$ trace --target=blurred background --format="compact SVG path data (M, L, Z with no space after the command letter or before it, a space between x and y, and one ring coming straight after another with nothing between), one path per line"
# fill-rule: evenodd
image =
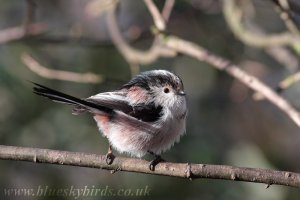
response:
M253 92L233 78L211 66L182 55L171 58L160 58L156 62L146 65L134 65L127 62L111 41L105 22L105 0L101 1L62 0L40 1L0 0L0 144L5 145L21 146L102 154L107 152L108 143L99 133L91 115L85 114L78 116L72 115L70 107L51 102L32 93L32 84L28 81L33 81L82 98L101 92L117 89L139 71L155 69L167 69L179 75L183 80L188 98L189 113L187 123L187 134L169 151L162 155L167 161L232 165L243 167L255 167L300 172L300 137L299 128L283 113L266 101L258 101L253 98ZM264 184L244 183L231 181L199 179L191 181L183 179L122 172L112 174L104 170L0 160L0 189L1 199L5 199L4 188L36 188L40 187L59 188L82 188L86 187L122 189L151 188L148 196L122 196L122 199L199 199L214 200L233 199L298 200L300 193L298 189L273 185L266 189ZM287 46L259 48L243 42L236 37L225 19L222 0L176 0L167 27L167 32L198 44L238 65L250 74L254 75L273 88L277 87L278 83L299 70L299 55L296 48ZM151 29L153 21L143 1L122 0L118 9L118 21L122 33L130 45L145 50L149 48L153 40ZM284 21L280 19L276 1L244 0L238 4L244 13L243 26L255 33L274 34L287 31ZM56 80L56 73L51 77L44 77L52 73L44 69L74 72L79 74L94 73L87 81L72 81ZM294 84L281 93L296 107L300 108L300 84ZM39 23L36 32L16 35L30 22ZM88 199L117 199L121 197L97 196ZM297 13L291 10L289 15L296 21ZM160 9L164 6L164 1L155 1ZM75 199L63 195L60 199ZM8 199L24 199L25 197L12 197ZM1 41L1 37L13 38ZM15 32L4 32L13 28ZM42 199L54 198L48 195ZM30 9L35 9L33 16Z

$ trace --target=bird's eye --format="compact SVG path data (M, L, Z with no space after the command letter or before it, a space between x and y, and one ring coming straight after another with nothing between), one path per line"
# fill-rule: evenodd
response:
M170 92L169 88L164 88L164 93L169 93Z

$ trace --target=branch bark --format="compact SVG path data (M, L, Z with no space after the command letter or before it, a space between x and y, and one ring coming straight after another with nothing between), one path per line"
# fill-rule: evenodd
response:
M198 60L210 64L216 68L225 72L243 83L248 87L257 92L263 95L268 101L272 103L281 110L285 113L295 122L298 127L300 127L300 113L286 100L269 87L254 76L251 75L244 71L238 66L233 64L229 61L219 56L214 54L199 46L191 42L186 41L177 37L169 36L165 41L166 45L170 48L186 55L193 57Z
M268 185L282 185L300 188L300 174L291 172L273 170L269 169L249 168L220 165L199 164L179 163L172 163L168 162L160 163L156 166L155 171L149 171L149 162L145 160L129 158L116 157L111 165L106 164L106 159L105 155L100 155L83 153L33 148L20 147L0 145L0 159L5 160L24 161L38 163L44 163L60 165L66 165L93 168L97 168L105 170L109 170L113 173L119 171L124 171L157 175L193 179L202 178L219 179L235 181L239 181L260 183L264 183Z
M241 21L242 19L242 12L238 5L237 4L238 1L234 0L227 0L225 1L224 2L223 11L225 19L232 32L243 42L248 45L256 47L261 48L276 46L293 45L298 42L299 42L297 37L288 32L273 34L266 34L262 33L263 31L259 34L251 31L244 28Z
M224 71L231 76L242 82L248 87L264 96L269 101L290 117L299 128L300 126L300 114L288 101L278 94L268 86L255 77L249 74L238 66L233 64L229 61L207 50L199 45L171 35L166 35L160 32L155 36L155 41L148 51L139 51L130 46L123 38L119 30L115 15L118 1L109 11L108 9L107 22L108 28L110 32L112 40L118 49L128 62L144 64L148 64L157 60L158 58L166 56L166 51L170 53L169 56L175 56L177 52L185 55L190 56L202 62L205 62L220 70ZM164 23L161 17L154 17L159 13L153 11L154 4L151 4L151 8L146 4L156 24ZM152 2L151 0L147 0L147 2Z
M115 12L117 8L118 4L117 5L118 1L107 11L107 15L106 22L112 41L116 47L119 51L129 63L148 64L152 63L158 59L160 57L173 57L177 54L175 52L161 45L161 43L162 37L158 36L155 37L151 47L150 46L149 50L144 51L131 47L123 37L118 25ZM163 20L159 21L154 24L164 24ZM161 19L160 17L158 20Z
M70 81L82 83L99 83L103 81L103 77L99 75L90 72L86 73L79 73L67 71L57 70L51 69L43 66L33 58L29 55L26 53L21 54L21 59L26 66L32 71L42 77L49 79L61 80L66 81Z

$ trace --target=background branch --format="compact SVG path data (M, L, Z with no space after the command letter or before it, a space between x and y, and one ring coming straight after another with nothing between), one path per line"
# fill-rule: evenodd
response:
M166 29L166 25L164 19L160 13L160 12L153 1L151 0L144 0L145 3L149 10L152 15L153 19L154 22L156 27L157 27L159 31L164 31ZM171 13L171 11L168 12Z
M49 79L53 79L60 80L77 82L84 83L98 83L103 81L103 77L99 75L97 75L93 73L79 73L66 71L50 69L46 67L43 66L34 59L29 55L25 53L23 53L21 57L21 59L26 66L32 71L42 77Z
M240 181L260 183L266 183L268 186L274 184L296 187L300 188L300 174L291 172L273 170L267 169L249 168L237 167L222 165L195 164L183 163L170 163L168 162L160 163L156 166L155 171L149 171L149 162L145 160L129 158L116 157L111 165L106 164L106 159L105 155L101 155L73 152L61 151L45 149L32 148L9 146L0 145L0 159L5 160L25 161L39 163L44 163L94 168L98 168L107 170L111 170L111 173L122 171L160 175L192 179L201 178L220 179L236 181Z
M126 43L121 34L118 27L115 14L117 5L117 2L108 12L107 23L112 39L117 47L123 55L127 61L131 62L147 64L153 62L159 58L165 56L162 50L167 50L175 55L177 53L181 53L192 57L200 61L205 62L220 70L224 71L231 76L237 79L253 90L259 93L289 116L295 123L300 128L300 113L286 100L269 87L254 76L249 74L236 65L225 59L208 51L204 48L196 44L174 36L167 36L162 33L157 33L156 39L149 51L141 52L132 48L129 44ZM147 5L152 16L155 21L159 20L163 17L153 17L158 14L153 10L159 10L153 8L153 1L147 1ZM155 24L159 24L159 22L155 22ZM149 2L152 2L150 5Z
M47 28L48 27L44 24L39 23L37 24L33 24L26 26L26 29L24 29L24 26L21 26L9 28L2 30L0 30L0 44L2 44L27 38L31 36L39 35L45 32Z
M194 16L189 16L185 18L178 17L182 11L175 13L171 26L177 26L169 29L179 35L183 35L187 38L193 38L193 42L169 34L167 27L167 23L173 9L175 0L166 0L163 8L160 12L153 1L149 0L144 1L152 17L154 26L152 30L152 35L149 34L150 30L147 24L142 24L145 16L137 21L133 20L121 20L118 24L116 9L117 7L117 1L111 1L107 9L104 10L108 12L106 20L112 42L107 40L103 30L99 31L102 35L101 39L94 39L90 33L98 33L96 29L87 29L83 31L87 34L82 37L78 38L68 34L43 35L40 37L34 37L34 41L29 44L38 43L38 51L42 50L48 53L53 53L68 62L75 55L86 55L86 49L76 48L54 47L44 43L69 43L84 44L94 46L100 46L111 47L113 43L129 64L133 75L137 73L141 65L153 63L162 57L174 57L177 55L189 56L195 59L197 64L193 65L192 59L182 59L178 56L176 60L170 59L157 62L160 64L167 63L174 66L175 70L182 74L184 79L187 77L187 91L192 83L195 85L199 91L203 89L209 91L218 90L215 92L210 92L209 98L218 98L219 94L226 93L220 102L208 102L212 104L205 104L208 114L212 110L215 114L204 119L210 122L211 119L215 121L219 114L219 108L211 109L206 107L229 106L228 112L217 119L224 119L224 116L232 116L217 125L215 131L222 130L226 135L222 136L222 140L227 137L235 141L242 141L242 148L247 149L244 137L248 139L253 146L263 150L271 150L257 153L252 150L248 150L254 152L255 158L247 158L252 164L256 164L260 162L259 158L260 154L267 161L275 161L267 159L274 155L278 155L276 151L284 149L278 157L278 163L274 162L277 166L292 166L293 161L297 167L297 143L295 142L299 136L297 128L286 129L292 125L285 121L277 127L275 123L283 117L275 118L269 110L260 109L257 113L255 108L258 104L250 105L248 101L240 105L239 112L235 112L236 105L229 101L230 97L226 92L228 92L228 87L221 88L222 84L228 82L215 77L216 71L208 69L214 73L206 71L203 73L194 73L192 67L199 65L200 68L201 62L208 63L212 67L223 71L238 81L244 83L247 87L264 96L270 102L286 114L300 127L299 112L284 98L279 95L272 89L256 77L266 78L260 74L241 69L242 63L240 66L236 65L229 60L214 53L216 51L221 53L225 50L229 50L222 54L232 60L240 60L250 56L244 53L236 52L236 50L242 50L241 45L231 37L231 32L225 31L226 35L220 37L215 29L207 38L204 34L212 32L206 30L208 26L204 25L198 18L194 20L198 23L192 24ZM104 169L112 172L121 171L187 178L187 179L206 178L263 183L269 185L274 184L291 186L300 188L300 174L296 173L266 169L248 168L219 165L196 164L182 163L160 163L154 172L148 170L148 162L144 160L117 157L111 166L106 164L104 155L100 155L40 149L6 146L0 146L0 159L24 161L40 163L46 163ZM254 28L249 28L251 32L247 29L250 26L242 26L247 25L242 17L247 17L241 8L243 6L238 7L236 13L231 13L228 11L235 11L235 4L231 4L230 9L226 12L236 17L232 29L236 28L242 35L244 34L254 42L252 46L263 47L270 47L274 50L273 45L283 45L287 48L299 42L299 38L289 30L282 34L272 34L270 38L263 30L262 34ZM56 121L49 121L49 115L38 116L34 118L36 123L29 122L22 120L20 115L16 112L17 121L23 122L19 124L12 122L9 107L20 106L30 114L32 111L30 101L27 106L21 105L14 105L14 101L11 101L9 95L4 95L6 102L0 107L4 108L2 116L7 118L7 127L11 126L11 129L7 128L3 129L3 138L10 138L4 141L15 140L16 136L5 134L9 132L15 133L24 132L25 137L21 137L20 141L24 143L29 144L31 137L27 137L29 132L36 133L29 130L43 130L42 133L51 125L55 126ZM76 81L83 82L91 80L84 75L92 75L88 73L85 74L52 69L41 65L38 61L28 55L23 55L22 58L27 67L36 73L46 78ZM123 60L116 56L115 49L106 52L106 49L99 48L89 52L94 56L90 57L83 56L83 58L92 58L94 62L105 62L110 64L106 66L119 66L100 69L113 78L119 77L118 70L123 68ZM30 35L30 27L33 21L35 4L28 4L28 15L23 28L13 32L2 34L2 41L7 42L25 38ZM136 44L131 44L137 40L137 36L126 36L130 29L126 31L120 31L119 23L121 27L127 27L132 22L139 24L147 35L154 37L152 46L147 50L141 50L136 48L136 46L144 46L149 40L144 40L145 43L140 43L140 35ZM235 152L244 157L245 154L234 148L239 144L237 142L233 145L226 143L222 143L222 145L209 145L214 147L207 151L224 152L216 156L227 162ZM287 56L282 60L282 52L276 51L274 58L293 69L298 67L298 61ZM190 140L200 145L196 139L210 141L202 135L209 134L206 130L210 130L209 124L207 129L201 130L203 134L199 134L194 137L189 137ZM66 128L68 124L73 124L71 131L83 126L63 118ZM204 100L199 96L194 99L194 104L188 104L193 109L198 108L200 101ZM84 24L81 28L90 27L94 24L87 20L77 21ZM204 77L209 81L208 86L203 86L201 81L195 79ZM79 135L89 129L82 128L76 137L89 139L91 137ZM191 156L196 156L201 161L203 155L194 150ZM58 136L57 143L59 146L64 140L65 136ZM98 76L94 73L95 83L102 80L102 76ZM233 158L231 163L241 163L238 158ZM16 91L9 88L2 91L9 93ZM200 41L205 43L205 48L194 41ZM213 144L219 143L219 138L211 140ZM13 171L2 180L5 180L16 172ZM300 78L298 77L292 77L294 83ZM19 76L23 78L22 71L18 70ZM201 30L193 29L201 24ZM82 150L91 143L83 144ZM225 122L229 129L223 130ZM228 135L231 130L237 134ZM193 79L189 79L188 75L194 75ZM210 45L210 43L216 43L216 47ZM84 62L75 63L84 66ZM189 134L194 134L193 130L189 130ZM33 0L28 0L29 3L36 2ZM202 17L201 15L195 14L195 17ZM6 59L7 55L3 54L3 59ZM240 130L244 130L243 134L239 134ZM154 67L147 66L144 70ZM198 123L202 118L196 118ZM23 172L17 172L20 177ZM82 19L81 14L80 16L75 19ZM279 72L272 68L272 72ZM247 115L247 118L243 119L243 115ZM45 131L45 135L52 135ZM229 0L224 3L233 3ZM21 49L25 47L23 46L15 49ZM90 181L92 176L86 178ZM225 36L230 34L230 39ZM281 141L284 136L286 141ZM1 30L0 32L0 44L1 42ZM106 87L101 88L105 92ZM261 121L262 124L254 124ZM285 133L293 133L286 136ZM40 137L44 140L44 134ZM211 160L215 160L213 154ZM190 23L186 24L187 18ZM267 164L258 166L269 166ZM28 172L25 169L26 177ZM27 27L28 28L28 35L26 32ZM7 71L10 70L14 68L8 68ZM111 84L111 89L115 86ZM76 168L76 173L80 169ZM77 59L72 61L74 64ZM124 79L129 77L122 76ZM49 132L56 131L51 129ZM42 31L36 34L44 33ZM233 47L239 44L237 48ZM213 49L209 52L207 49ZM273 63L267 63L271 66ZM188 69L188 72L182 72ZM275 74L272 80L276 78ZM83 182L78 178L81 184ZM267 116L259 116L263 114ZM198 133L199 130L194 129ZM8 168L12 168L9 164ZM94 177L98 182L98 178ZM123 11L121 6L120 10Z
M164 7L162 11L162 14L161 14L163 18L165 21L166 22L168 22L170 16L175 3L175 0L166 0Z
M300 34L298 27L296 25L291 17L291 9L288 1L286 0L273 0L274 3L278 5L278 9L280 13L280 16L284 22L286 26L291 33L299 38Z
M227 23L230 28L237 38L238 38L243 42L248 45L261 48L267 47L274 46L293 45L298 42L297 38L293 35L288 32L273 34L255 33L243 27L242 21L242 17L243 13L242 11L237 4L237 0L227 0L222 2L224 3L223 10L224 16Z
M280 82L276 89L278 92L282 92L282 91L287 89L293 85L299 82L300 80L300 71L298 71L298 72L291 75L284 79L285 80L280 81Z
M162 46L160 46L161 42L159 42L162 38L158 36L154 38L154 40L150 49L146 51L142 51L134 48L129 45L125 40L120 32L116 18L116 14L115 14L117 6L118 6L117 1L108 11L106 20L109 32L112 40L115 45L128 62L132 63L147 64L151 63L155 61L160 57L172 57L176 55L176 53ZM162 20L160 23L164 23Z
M299 128L300 126L300 114L289 102L279 95L268 86L261 82L260 80L244 71L239 67L231 63L227 60L210 52L199 46L195 44L181 39L176 37L169 36L166 41L166 45L170 48L174 49L178 52L188 55L195 58L199 60L210 64L220 70L224 71L228 74L237 79L253 90L261 94L272 103L280 109L285 113L296 123Z

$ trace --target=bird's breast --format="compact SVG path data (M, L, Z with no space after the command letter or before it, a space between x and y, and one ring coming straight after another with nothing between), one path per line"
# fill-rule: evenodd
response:
M102 132L104 136L108 136L108 135L110 131L110 126L111 118L110 116L102 115L95 115L94 118L97 124L97 125Z

